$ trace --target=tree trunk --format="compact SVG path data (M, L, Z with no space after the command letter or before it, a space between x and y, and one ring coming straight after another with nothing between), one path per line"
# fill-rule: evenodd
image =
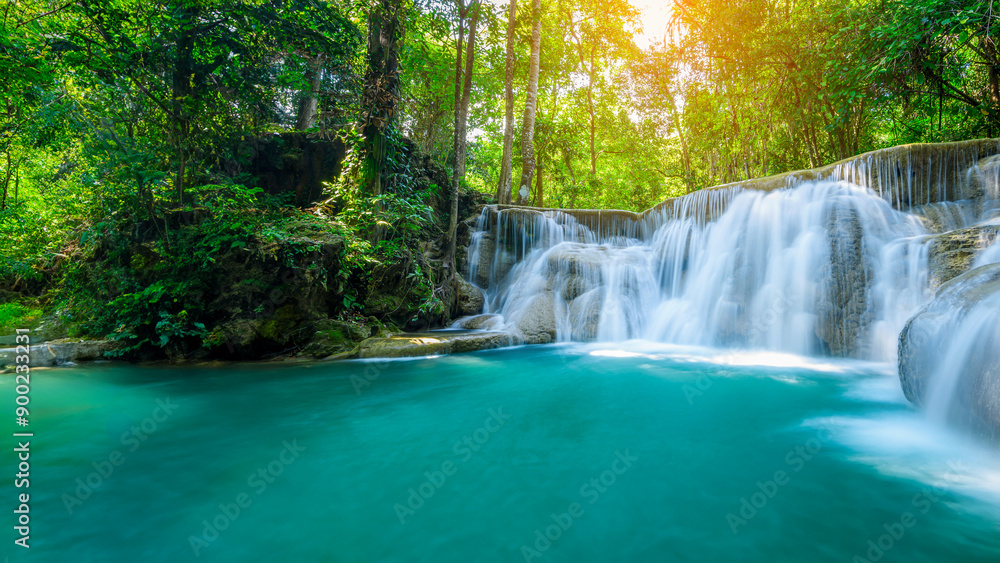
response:
M463 35L464 13L460 13L459 24L459 38L457 52L456 69L455 148L455 165L453 173L453 180L448 238L448 259L453 280L456 273L457 223L461 182L466 171L467 127L469 106L471 102L471 94L475 55L475 44L477 27L481 4L480 0L474 0L469 7L472 11L469 27L468 45L464 59L464 78L462 69L463 57ZM463 0L459 0L459 7L461 12Z
M594 85L595 61L595 52L596 46L592 45L590 53L590 63L588 77L588 86L587 91L589 122L590 167L590 174L592 179L596 179L597 175L597 171L596 164L597 160L596 147L596 116L593 92Z
M308 90L302 93L299 102L296 125L296 130L303 131L310 129L316 126L318 111L318 102L321 85L321 68L322 64L321 59L317 57L308 61L304 77L308 85Z
M399 77L398 42L403 34L402 0L379 0L369 17L368 40L368 68L366 72L363 99L364 113L362 131L364 135L366 147L364 169L366 192L377 195L382 194L384 187L385 165L389 147L387 132L394 122L398 104L400 83Z
M543 163L544 155L543 151L539 151L537 162L537 164L535 198L534 207L544 208L544 188L543 190L544 182L544 168Z
M569 208L574 210L578 189L577 182L574 170L572 166L572 161L570 153L565 148L563 152L564 158L564 162L570 175L571 183L572 187L571 191Z
M511 198L514 121L514 97L513 90L514 68L514 58L516 15L517 0L510 0L508 23L506 51L505 84L505 120L503 154L497 194L497 201L501 204L510 204Z
M533 144L538 91L541 38L541 0L534 0L532 15L533 25L528 85L524 115L522 135L522 172L516 201L518 205L526 205L530 194L530 188L535 167L535 157Z
M668 88L665 87L663 94L668 100L671 115L678 133L682 151L682 159L685 171L685 184L686 194L692 193L694 189L689 150L687 144L680 113L676 107L675 101Z
M178 203L182 203L185 189L185 179L187 167L187 147L190 130L190 117L185 107L193 93L192 76L194 72L193 52L195 44L195 22L199 16L200 8L196 2L185 2L181 12L181 17L177 25L180 30L177 45L177 54L172 75L172 108L174 115L175 140L178 159L178 165L174 182L174 188Z
M989 90L989 104L987 120L987 136L992 138L1000 129L1000 49L997 47L995 38L987 36L983 40L983 51L988 56L987 75L987 79Z
M3 185L2 199L0 199L0 211L6 210L6 203L9 185L12 173L10 150L8 149L6 156L6 173Z

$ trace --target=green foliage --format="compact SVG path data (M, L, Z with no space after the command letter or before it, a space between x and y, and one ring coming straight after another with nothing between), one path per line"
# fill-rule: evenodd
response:
M210 344L210 328L219 322L218 311L208 310L208 302L227 292L240 293L239 283L247 285L248 295L263 295L260 303L266 304L266 295L276 287L258 284L257 279L234 280L231 268L251 260L277 268L311 268L317 283L327 283L339 273L328 271L312 257L318 250L317 243L308 237L323 231L330 236L330 226L302 211L261 195L259 189L235 185L203 185L191 191L199 200L197 206L171 210L162 225L163 236L147 224L100 222L80 234L80 255L64 272L60 295L73 319L85 333L128 342L120 354L128 357L153 353L156 348L182 353ZM141 242L146 235L154 239L149 242Z
M181 301L191 290L190 284L167 280L156 282L140 291L125 294L112 300L107 307L98 309L99 316L94 322L95 328L112 340L125 341L130 345L114 353L122 357L151 346L165 348L170 345L178 346L183 345L183 341L192 337L199 339L195 342L200 344L200 339L208 334L204 324L193 320L198 314L190 314Z
M12 334L16 329L33 328L39 323L44 313L41 308L33 307L19 303L0 303L0 334Z
M421 268L419 264L416 264L413 271L407 275L407 280L413 284L416 292L422 296L417 310L421 313L442 315L444 312L444 304L434 291L435 283L429 273L425 273Z
M394 28L395 45L378 60L380 33L365 53L364 34L393 23L386 13L349 0L172 0L59 3L47 1L7 3L0 17L0 283L43 308L57 310L74 331L128 341L131 356L219 343L219 322L268 310L258 297L282 284L251 279L233 285L231 276L248 263L304 273L311 283L337 292L322 315L363 315L372 293L388 283L402 286L381 301L406 302L406 316L445 317L438 269L425 257L441 250L429 243L443 235L450 183L413 154L419 148L436 168L454 163L456 3L434 1L406 3L405 30ZM637 11L625 0L561 0L545 3L535 146L538 167L530 200L538 206L644 209L668 198L711 185L826 163L867 150L904 142L949 140L1000 134L1000 21L986 3L967 0L818 0L813 2L677 0L668 40L641 49L636 41ZM484 3L472 84L466 188L494 194L502 156L507 6ZM323 206L305 211L260 190L254 158L261 136L307 127L309 138L343 137L349 152ZM522 1L515 25L515 114L524 111L532 7ZM0 322L28 322L38 310L9 304L0 309ZM209 310L205 300L222 292L232 298L225 313ZM317 259L322 247L344 249L334 260ZM520 169L521 134L515 131L514 169ZM318 119L299 121L315 99ZM398 50L398 72L389 59Z
M856 6L851 15L863 18L869 37L861 46L855 65L846 65L845 72L867 71L867 79L883 87L890 103L883 108L882 117L891 123L895 137L908 141L937 140L946 141L981 136L1000 135L1000 50L998 46L1000 24L991 3L956 0L928 0L906 1L895 0L884 3L884 9L874 14L866 14L863 6Z
M371 242L370 249L378 259L390 259L396 256L400 246L415 242L424 231L434 227L432 209L425 202L427 198L436 195L440 188L434 185L421 187L417 181L413 165L398 133L394 130L389 130L388 138L393 147L387 159L387 168L390 172L386 190L379 194L368 194L363 189L363 140L358 134L349 132L344 138L350 149L341 177L329 186L330 203L339 207L336 213L337 220L358 236Z

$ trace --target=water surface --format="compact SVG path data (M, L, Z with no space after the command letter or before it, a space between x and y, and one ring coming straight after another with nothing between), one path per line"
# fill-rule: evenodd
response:
M105 364L35 372L32 383L31 551L13 547L14 531L5 523L2 552L13 562L306 561L328 562L613 561L867 561L1000 561L1000 458L993 450L928 423L905 403L891 365L666 346L635 341L622 344L527 347L460 356L401 361L193 368ZM4 479L0 491L10 517L15 495L12 479ZM2 377L0 398L13 406L13 377ZM13 455L1 459L4 474L14 475Z

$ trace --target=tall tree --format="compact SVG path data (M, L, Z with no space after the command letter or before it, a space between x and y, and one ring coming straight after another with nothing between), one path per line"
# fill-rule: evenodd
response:
M514 95L513 91L514 69L514 58L517 0L510 0L508 19L505 70L504 88L505 96L505 109L503 149L500 174L497 191L497 201L501 204L509 204L511 200L511 192L513 164L514 110Z
M481 4L480 0L474 0L468 7L464 6L464 0L458 0L459 24L455 81L455 163L453 171L450 215L448 235L449 244L448 257L452 277L456 274L455 258L456 254L458 209L460 188L466 172L466 161L468 126L468 113L471 100L473 73L474 69L476 36ZM469 25L468 44L463 57L464 35L464 21L470 10L471 14Z
M197 25L202 8L197 0L183 0L173 7L178 21L176 43L176 54L172 72L171 105L173 113L178 162L174 183L177 201L182 203L184 194L187 170L189 137L191 132L192 119L190 108L193 104L194 86L192 78L195 73L195 48L198 33L205 31Z
M367 192L381 194L385 188L386 162L390 147L388 131L395 121L400 91L399 62L398 44L402 39L404 32L403 0L378 0L369 16L367 67L362 102L362 131L365 138L365 155L364 172L367 182Z
M541 0L534 0L532 12L532 25L531 54L529 64L529 75L522 131L522 171L516 201L518 205L526 205L529 199L533 176L536 164L533 144L538 95L539 71L541 44Z
M322 56L316 56L307 61L307 68L304 74L304 79L308 88L300 96L296 122L296 130L303 131L316 127L318 113L318 103L321 86L322 72Z

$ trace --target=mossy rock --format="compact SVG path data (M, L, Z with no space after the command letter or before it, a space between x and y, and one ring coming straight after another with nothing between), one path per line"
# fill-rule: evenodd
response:
M310 341L302 350L302 354L318 358L323 358L354 349L358 343L370 337L373 331L378 329L363 323L330 319L324 319L316 324L316 331Z
M294 305L288 304L276 310L273 315L266 319L259 325L258 332L260 337L276 342L283 342L287 341L289 336L297 327L301 319L300 310Z
M418 357L434 355L456 354L503 347L511 345L513 340L510 334L505 332L477 332L464 334L430 333L400 334L387 338L372 338L361 343L357 352L358 358L387 358Z
M932 288L937 288L949 281L969 271L975 260L981 252L1000 237L1000 226L989 225L958 230L934 236L930 242L929 249L930 284Z

